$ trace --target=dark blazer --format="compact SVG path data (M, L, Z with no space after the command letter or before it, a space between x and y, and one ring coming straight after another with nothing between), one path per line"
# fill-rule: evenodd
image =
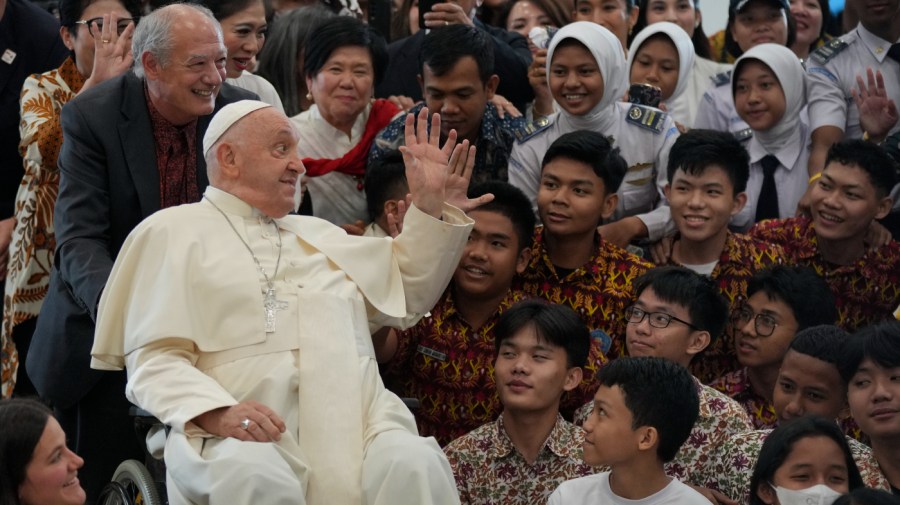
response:
M534 99L533 90L528 83L527 71L532 59L526 39L519 34L484 24L477 19L473 21L478 28L487 32L491 37L494 48L494 71L499 77L498 93L518 107L521 111L525 111L525 105ZM389 63L382 82L376 88L375 97L385 98L394 95L405 95L416 101L422 100L422 90L416 78L421 73L419 58L426 31L422 29L415 34L389 44Z
M98 302L116 257L126 237L137 224L160 208L160 188L153 133L145 96L143 80L129 72L82 93L63 107L61 117L64 141L59 155L60 187L55 209L55 224L57 247L48 295L42 307L27 359L27 371L39 393L62 410L76 403L98 380L101 373L89 367ZM212 115L200 117L197 127L197 181L201 192L208 184L205 161L201 153L202 139ZM257 95L224 83L216 99L215 112L228 103L244 99L258 99Z

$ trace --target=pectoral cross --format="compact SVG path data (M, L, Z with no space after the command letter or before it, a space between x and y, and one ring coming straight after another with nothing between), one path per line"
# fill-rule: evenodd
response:
M265 329L266 333L274 333L276 326L276 310L286 310L288 307L288 303L276 299L275 291L273 287L269 287L266 292L264 299L264 305L266 316L266 320Z

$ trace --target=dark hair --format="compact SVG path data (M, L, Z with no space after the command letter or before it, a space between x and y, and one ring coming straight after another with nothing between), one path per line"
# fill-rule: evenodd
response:
M869 359L883 368L892 368L900 366L900 321L889 320L866 327L858 331L845 340L841 350L838 366L844 380L849 383L858 370L860 365L864 360Z
M480 211L493 212L501 215L510 220L516 233L518 241L518 251L531 247L533 241L536 219L529 199L520 189L508 183L499 181L492 181L471 186L468 192L469 198L475 198L491 192L495 199L473 210Z
M695 50L695 54L702 58L711 59L712 50L708 38L703 30L702 23L700 23L694 29L691 39ZM650 0L640 0L640 8L637 20L632 32L634 34L638 34L648 25L647 20L647 13ZM698 8L698 0L693 0L695 10Z
M424 65L428 67L435 76L442 76L448 73L464 57L472 57L477 64L479 77L484 85L494 73L494 47L489 35L481 29L460 24L456 24L431 30L424 38L419 56L419 71L424 76Z
M381 81L388 62L387 44L382 36L359 20L353 17L345 16L335 16L323 20L311 29L304 43L304 77L311 78L316 76L335 50L344 47L355 46L368 48L374 73L374 85L378 85Z
M659 435L657 455L664 462L671 461L688 438L699 415L699 404L698 387L692 375L687 369L676 363L667 359L655 357L621 357L608 363L597 372L597 381L605 387L618 386L623 393L625 404L633 416L632 429L648 426L655 428Z
M379 162L367 168L365 183L365 193L370 221L374 221L382 215L384 210L384 203L389 200L404 199L409 190L402 154L398 151L391 151Z
M736 13L733 9L729 9L729 15L725 31L725 36L724 49L736 59L740 57L744 52L734 39L731 32L736 19ZM787 39L785 46L789 48L792 46L796 38L796 22L789 9L785 9L779 6L779 8L784 11L787 22ZM769 3L773 3L771 0Z
M256 3L262 3L267 21L272 18L273 9L269 0L194 0L194 2L209 8L215 18L220 21L233 15L243 10Z
M811 53L816 50L819 43L828 39L828 32L834 28L833 25L835 21L830 8L828 0L817 0L822 16L822 22L819 33L816 39L810 43L808 50Z
M803 438L814 437L826 437L832 439L841 449L844 454L844 459L848 469L848 483L850 491L865 486L863 482L844 434L835 422L820 416L808 415L783 424L774 429L766 439L761 448L752 475L750 483L750 505L766 505L757 495L757 491L762 484L772 482L774 475L791 453L795 443Z
M796 334L790 345L789 349L802 354L810 356L818 360L837 366L843 344L850 336L848 332L834 325L817 325L802 330Z
M549 17L552 27L561 28L571 22L569 13L565 11L560 3L554 0L510 0L505 3L503 8L500 13L498 20L498 27L506 29L511 11L515 5L521 2L528 2L533 4L544 12Z
M900 497L894 495L884 490L864 487L851 490L851 492L838 498L832 505L900 505Z
M645 289L650 288L660 300L685 307L688 311L692 325L700 330L709 332L712 340L716 339L723 333L728 317L728 306L716 287L709 279L683 267L673 266L664 266L651 269L637 279L634 283L635 298L639 297Z
M259 62L257 73L272 83L281 98L286 115L290 117L303 112L301 104L301 89L305 89L306 85L301 71L298 67L300 58L303 54L306 39L310 31L323 21L334 16L333 11L318 3L295 9L280 15L270 27L266 38L266 42L258 56Z
M898 168L897 164L887 153L883 148L860 139L853 139L838 142L832 145L827 154L825 168L834 161L845 165L858 167L869 175L870 182L874 187L879 198L887 196L898 182L897 177Z
M834 324L838 317L834 295L826 282L811 268L803 266L791 266L778 265L759 271L749 281L747 293L748 298L759 291L764 292L770 300L780 300L790 307L798 324L798 331L814 326L826 324Z
M519 301L502 314L494 327L495 341L495 349L498 353L503 342L513 337L524 328L529 327L533 328L538 340L565 349L568 367L585 367L590 347L590 332L575 312L567 306L549 303L541 299Z
M68 28L71 36L77 38L76 21L81 20L84 11L92 4L100 0L58 0L59 16L60 26L64 26ZM128 11L132 18L137 19L140 17L140 3L136 0L116 0Z
M692 129L678 137L669 152L667 171L667 179L670 185L678 168L691 175L700 175L711 166L720 167L726 174L733 186L733 196L745 191L749 175L750 158L746 148L730 133L721 131L701 129Z
M545 153L542 162L542 168L557 158L565 158L587 164L599 178L603 180L607 195L617 192L627 171L627 163L622 157L618 148L614 148L608 138L598 132L587 130L577 130L562 135L553 142Z
M393 42L412 35L412 31L409 21L409 13L413 3L418 0L403 0L398 9L391 13L390 28L390 41Z
M45 429L51 412L47 406L33 399L14 398L0 401L0 457L0 505L19 505L18 490L26 475L26 468Z

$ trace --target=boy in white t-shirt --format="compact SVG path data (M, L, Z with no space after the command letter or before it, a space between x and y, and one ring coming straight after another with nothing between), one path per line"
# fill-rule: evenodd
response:
M699 400L695 383L688 369L667 359L654 357L623 358L609 363L599 371L597 378L600 385L594 400L594 409L585 424L584 461L589 465L610 467L610 471L563 482L550 497L548 505L560 505L590 503L621 504L649 504L708 505L710 500L683 483L666 475L663 465L674 457L689 435L698 416Z

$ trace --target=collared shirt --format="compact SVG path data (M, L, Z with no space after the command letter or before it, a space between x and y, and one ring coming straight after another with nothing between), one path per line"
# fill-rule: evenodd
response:
M750 382L747 368L743 368L727 374L710 384L710 387L722 392L736 401L741 405L749 416L753 427L757 429L775 428L777 422L777 417L773 404L754 391Z
M711 451L705 474L706 481L698 484L705 487L718 490L741 503L749 503L750 491L750 479L764 441L773 430L765 429L731 435ZM847 437L847 442L865 485L872 488L890 490L890 485L881 470L870 448L854 439Z
M822 277L832 290L838 311L837 325L851 332L870 324L892 318L897 301L900 297L900 243L893 241L886 245L874 250L867 249L863 256L850 265L837 266L827 263L819 251L812 219L803 217L764 221L753 227L748 233L752 237L783 246L786 263L811 267Z
M739 136L742 140L749 135L749 125L736 112L732 91L731 80L732 71L730 70L713 77L697 108L694 124L694 128L710 129L738 134L742 132L748 132Z
M865 76L867 67L883 73L885 83L900 83L900 64L888 58L887 54L892 42L880 38L869 31L860 23L855 29L812 53L807 62L807 91L811 131L823 126L835 126L844 131L844 138L861 138L863 133L859 121L859 113L850 90L857 87L856 76ZM900 104L900 86L886 86L887 97ZM900 122L892 127L891 132L900 131ZM847 45L839 49L834 47L841 42Z
M85 79L78 71L71 56L57 69L27 78L21 91L20 151L24 161L24 175L18 188L15 202L16 222L9 249L9 258L3 308L3 322L0 331L0 349L3 355L2 366L2 389L0 397L7 398L12 393L18 366L18 354L13 337L14 327L23 322L37 317L47 294L56 245L54 222L54 206L59 188L59 174L57 160L63 139L60 123L60 113L63 106L81 90Z
M564 413L573 411L592 399L598 385L594 375L607 360L624 354L624 310L634 302L633 281L653 266L649 263L597 236L595 254L583 265L561 276L552 262L543 237L543 226L538 226L535 232L530 264L514 282L514 286L521 289L531 296L543 298L553 303L567 305L575 311L591 332L591 347L582 382L576 389L564 395L561 409Z
M524 117L513 118L508 113L501 120L493 103L487 103L476 143L476 158L471 181L476 184L491 181L508 181L507 171L509 156L516 138L516 134L524 131L526 124ZM369 153L368 164L371 166L385 157L389 152L397 150L404 142L404 134L406 114L394 120L377 136ZM423 102L410 109L409 114L417 114L424 106Z
M583 430L558 416L556 423L533 464L529 464L516 448L506 433L502 415L494 422L486 424L455 440L444 449L454 473L462 505L530 505L545 504L551 493L564 481L592 474L597 470L583 462L583 450L584 434Z
M411 397L419 400L419 406L414 412L421 436L434 436L442 446L497 417L501 409L494 382L495 340L493 329L500 315L514 303L527 297L520 291L510 291L497 308L494 314L479 328L473 328L458 311L454 302L451 285L445 292L430 313L412 328L399 332L397 353L383 373L387 386L401 397Z
M780 246L770 244L745 235L728 232L722 253L709 277L716 285L720 293L728 303L730 315L736 303L745 298L749 281L757 272L781 262L783 252ZM740 368L734 350L734 338L727 327L725 332L713 341L701 355L695 357L690 366L691 371L704 383L709 383L727 373ZM678 264L671 260L669 264Z
M155 108L145 85L145 95L155 141L157 166L159 172L160 194L160 209L183 204L196 202L201 196L197 180L196 119L184 125L174 125Z
M703 485L705 468L720 444L735 435L752 429L750 419L742 407L732 399L720 392L702 384L696 377L694 378L699 398L699 414L688 438L681 447L673 460L665 464L666 474L681 481L697 485ZM575 413L575 423L580 426L584 424L594 407L595 402L591 401Z
M777 190L779 217L786 218L795 216L798 203L808 187L809 135L809 127L801 120L798 128L791 133L791 139L781 150L769 153L755 136L746 143L751 162L746 188L747 202L743 209L731 219L730 224L742 230L747 230L754 224L758 202L763 183L763 167L761 161L766 155L774 155L780 163L773 174Z

